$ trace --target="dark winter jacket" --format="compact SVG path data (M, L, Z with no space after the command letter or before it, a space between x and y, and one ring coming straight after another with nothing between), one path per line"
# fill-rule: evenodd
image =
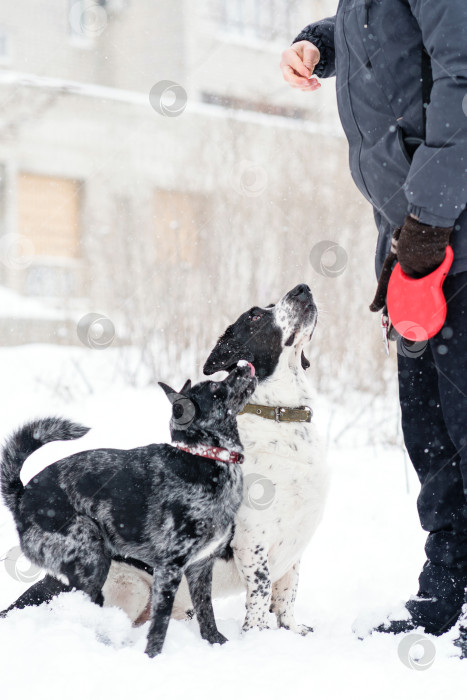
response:
M321 56L314 73L323 79L335 75L339 115L349 143L351 174L360 191L373 205L379 232L376 259L377 275L389 249L392 230L401 225L408 211L416 214L423 223L446 227L455 225L452 241L456 258L450 272L467 271L467 0L340 0L336 16L308 25L294 41L309 40L317 46ZM424 93L428 96L429 104L424 115ZM422 63L425 80L422 88Z

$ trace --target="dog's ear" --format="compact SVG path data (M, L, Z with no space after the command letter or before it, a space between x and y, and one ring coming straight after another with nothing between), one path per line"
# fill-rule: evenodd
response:
M228 337L224 334L219 340L206 361L203 368L203 374L210 375L218 371L227 371L240 360L245 360L254 364L255 359L253 353L243 344Z
M221 363L221 357L222 353L221 350L220 339L215 347L211 352L206 361L203 367L203 373L206 375L210 375L214 373L218 370Z
M185 383L181 389L179 393L182 394L186 394L191 388L192 387L190 378Z
M172 403L171 395L177 396L179 394L176 391L166 384L162 382L158 382L159 386L163 389L165 393L171 402Z
M220 370L224 369L223 365L225 364L227 359L233 352L233 343L229 326L222 336L220 336L215 346L209 355L204 365L203 372L206 375L210 375Z
M308 359L306 357L303 350L302 349L301 356L301 364L303 369L306 370L310 367L310 363Z

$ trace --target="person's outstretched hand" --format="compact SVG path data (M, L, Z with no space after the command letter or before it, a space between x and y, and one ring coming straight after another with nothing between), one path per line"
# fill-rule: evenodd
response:
M280 65L284 79L290 86L306 91L313 91L321 87L319 80L312 75L313 71L320 59L320 53L317 47L309 41L304 40L295 43L290 47L283 51Z

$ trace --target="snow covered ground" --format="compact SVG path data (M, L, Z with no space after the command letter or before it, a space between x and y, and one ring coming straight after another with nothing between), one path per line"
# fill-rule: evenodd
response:
M373 432L371 442L367 419L343 431L359 411L364 399L357 396L351 410L328 403L322 396L315 402L315 417L329 441L329 464L334 474L325 518L303 558L297 606L297 620L314 626L315 633L303 638L282 629L241 634L244 601L242 596L214 602L219 629L231 641L222 647L209 645L200 638L196 622L171 621L163 653L152 661L143 654L147 627L133 629L122 611L97 608L79 593L62 596L49 606L14 613L0 623L0 697L4 700L93 698L118 700L130 695L165 699L188 698L254 699L295 697L372 699L465 697L467 662L453 657L452 632L439 639L427 638L424 660L435 659L428 669L412 669L402 643L406 636L374 636L360 642L351 631L356 617L362 624L379 619L379 612L389 610L416 590L417 576L423 560L424 535L419 528L415 506L417 483L409 471L409 493L402 451L379 444ZM130 389L119 380L117 350L98 351L42 346L1 349L0 354L0 439L27 418L58 413L90 425L118 447L167 440L169 406L160 388ZM5 556L18 542L9 512L0 505L0 605L2 609L30 585L16 579L37 575L24 560L18 560L15 574ZM175 374L177 382L186 379ZM163 377L169 384L175 378Z

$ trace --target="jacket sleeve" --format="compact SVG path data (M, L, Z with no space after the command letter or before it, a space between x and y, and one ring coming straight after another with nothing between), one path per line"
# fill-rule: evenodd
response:
M309 41L315 45L320 50L320 60L315 68L314 73L318 78L326 78L335 76L335 58L334 39L335 17L330 17L309 25L296 37L292 43L305 40Z
M409 0L412 12L419 24L424 45L431 59L433 78L431 97L427 112L425 141L416 150L405 185L405 189L409 204L409 211L419 217L421 222L438 226L451 227L465 208L467 198L467 0Z

